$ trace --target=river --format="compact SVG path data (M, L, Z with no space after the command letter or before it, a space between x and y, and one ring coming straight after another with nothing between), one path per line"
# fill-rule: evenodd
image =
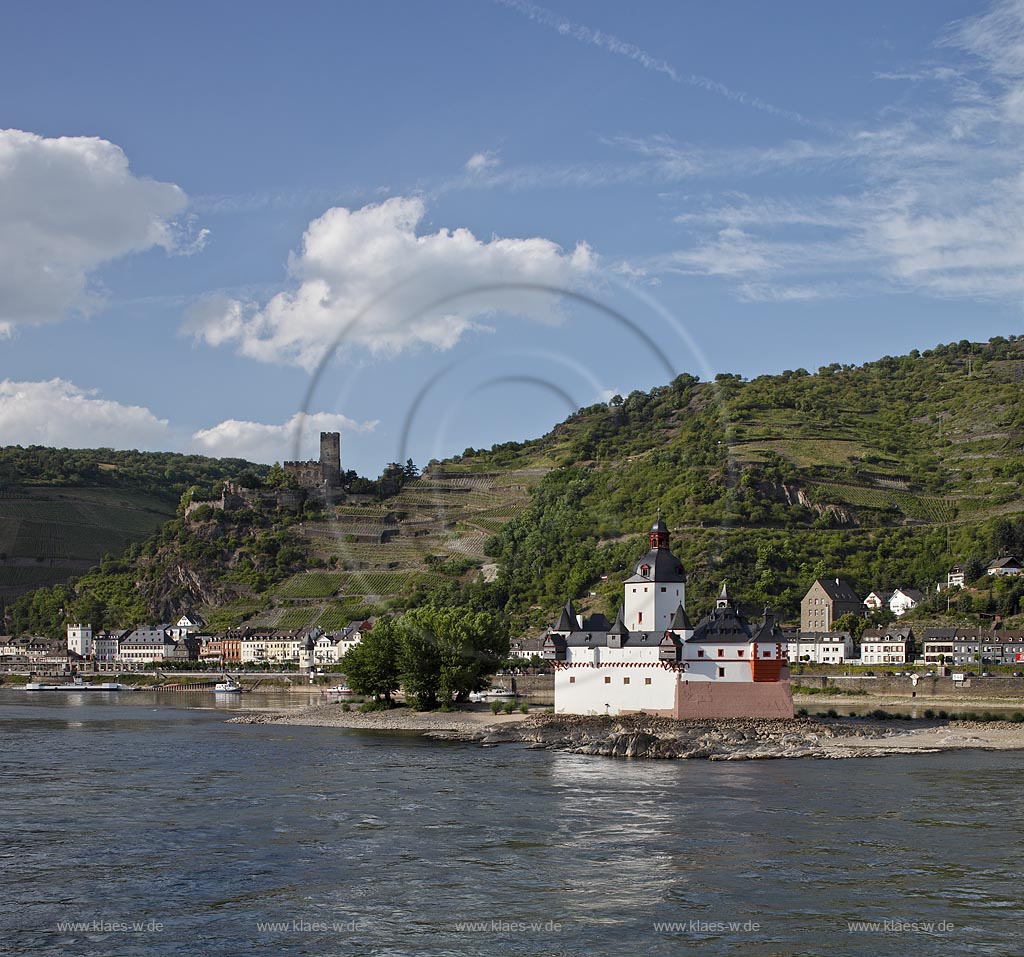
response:
M504 746L490 749L405 735L287 726L226 724L224 710L159 694L52 696L0 690L0 784L2 791L0 953L43 955L420 955L744 955L1019 954L1024 753L968 751L845 761L629 762Z

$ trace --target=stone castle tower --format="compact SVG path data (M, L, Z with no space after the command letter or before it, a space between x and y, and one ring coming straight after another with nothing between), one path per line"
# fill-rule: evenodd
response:
M320 432L320 459L301 462L287 461L283 463L283 468L296 479L301 488L310 489L321 488L332 489L341 487L340 432Z
M332 488L340 486L341 480L340 432L320 432L320 461L323 485Z

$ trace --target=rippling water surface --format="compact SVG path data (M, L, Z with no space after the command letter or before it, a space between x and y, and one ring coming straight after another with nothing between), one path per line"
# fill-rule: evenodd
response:
M1024 753L969 752L849 761L635 762L431 741L417 737L313 728L225 724L225 713L151 695L54 698L0 691L0 888L0 953L43 955L455 955L900 954L1021 954ZM917 922L854 931L850 921Z

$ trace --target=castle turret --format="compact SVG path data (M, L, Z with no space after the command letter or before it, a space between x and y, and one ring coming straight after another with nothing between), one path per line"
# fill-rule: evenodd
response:
M311 671L315 663L315 641L311 632L302 643L299 650L298 663L300 671Z
M335 488L341 485L340 432L320 432L320 461L322 480L324 485L329 488Z
M624 582L625 596L624 622L629 631L664 631L670 628L676 608L681 605L685 608L685 592L686 574L680 561L670 550L670 531L660 515L649 531L649 551L636 562L633 575Z
M580 629L579 618L570 598L567 602L562 611L558 622L553 630L557 632L570 633Z
M67 650L85 659L93 654L93 632L91 624L74 623L67 625Z

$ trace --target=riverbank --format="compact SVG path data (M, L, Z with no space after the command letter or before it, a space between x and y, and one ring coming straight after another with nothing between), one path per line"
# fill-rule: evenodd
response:
M1024 750L1024 726L1008 722L922 721L909 728L903 723L854 718L740 719L678 721L635 714L619 718L547 715L528 719L512 727L484 729L470 739L485 745L514 742L576 753L610 756L678 759L739 760L794 758L840 759L967 749Z
M614 717L541 714L494 715L488 711L418 712L406 708L365 713L343 711L339 705L327 704L286 711L248 713L229 719L232 723L331 727L373 731L416 732L436 739L475 742L483 746L513 743L580 754L669 759L746 760L790 758L852 758L965 749L1024 750L1024 725L1007 722L922 721L912 724L856 718L737 719L680 721L644 715Z
M1024 711L1024 699L1011 699L999 697L972 698L952 697L938 697L916 698L904 695L826 695L822 694L806 695L794 694L793 699L796 707L832 708L843 709L849 708L868 709L879 708L919 709L944 710L954 715L961 712L974 712L993 709L1004 712Z
M443 712L419 712L405 706L385 711L360 712L356 710L345 711L339 703L327 703L287 710L250 712L229 719L229 723L252 724L272 724L360 729L375 731L399 731L429 733L446 733L453 736L470 735L489 727L496 727L526 719L528 715L518 713L494 715L489 709Z

